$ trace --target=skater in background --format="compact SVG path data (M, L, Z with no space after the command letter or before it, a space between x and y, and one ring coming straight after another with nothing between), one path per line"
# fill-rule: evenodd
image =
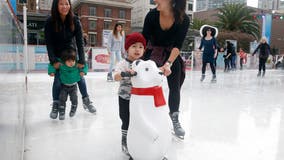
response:
M147 41L147 48L143 59L146 60L150 59L154 61L157 65L163 71L165 76L167 76L167 80L169 88L169 92L168 103L170 111L169 115L172 121L175 134L177 136L180 138L184 138L185 132L181 126L179 120L180 94L181 87L184 81L185 77L185 66L183 61L180 55L180 50L182 46L184 40L189 27L189 17L185 14L186 0L155 0L157 7L149 11L146 16L144 22L143 30L142 32Z
M82 29L80 21L78 17L74 15L71 9L71 0L53 0L51 11L51 16L46 21L44 32L48 55L50 63L56 70L52 90L53 102L52 106L52 110L50 114L50 118L56 119L58 115L59 97L60 91L61 89L60 74L58 70L60 65L58 58L61 58L62 52L68 48L76 48L76 57L78 57L77 66L80 69L84 68L85 60L83 38ZM96 112L96 108L92 104L88 95L87 90L85 79L82 77L80 81L78 82L78 86L82 95L82 99L84 108L89 110L89 112L94 113ZM76 42L73 42L75 38Z
M236 62L237 58L236 49L233 43L230 42L232 48L231 49L231 53L230 51L231 55L230 61L231 60L230 62L231 66L231 70L234 71L236 70Z
M233 44L229 41L227 41L226 44L226 53L227 54L223 55L224 59L224 65L225 63L224 72L228 72L230 71L232 67L230 62L231 62L232 53L233 51L232 52L233 48Z
M200 45L198 49L199 53L203 47L204 49L203 48L202 63L202 75L200 81L202 82L205 78L206 67L207 63L209 63L213 75L212 78L211 82L215 82L217 81L216 76L216 69L214 63L215 59L217 56L217 44L216 40L214 36L217 36L217 29L214 28L207 25L203 25L200 30L202 33L202 37Z
M142 57L146 47L146 41L141 33L134 32L126 36L125 47L126 52L127 50L127 57L118 63L118 64L115 69L114 76L114 80L116 81L120 81L119 92L118 90L119 98L118 96L119 104L119 115L122 122L121 130L122 134L122 151L128 155L129 155L127 147L127 133L129 125L129 103L132 84L131 85L130 75L134 73L131 69L131 66L132 62ZM129 77L124 75L128 73Z
M214 63L213 63L215 67L216 70L217 67L217 61L219 53L220 52L224 52L224 48L222 47L217 43L217 54L215 58L214 59Z
M109 34L108 39L107 47L108 53L110 56L110 64L107 76L107 81L113 81L113 79L112 72L115 65L116 61L118 62L121 61L122 57L122 53L123 55L125 51L124 48L124 40L125 40L124 36L124 32L122 26L122 24L118 23L116 23L113 29L112 33Z
M243 64L246 64L247 59L247 55L243 50L241 47L239 51L240 61L240 70L244 69L243 68Z
M259 50L259 70L257 76L257 77L261 76L261 70L263 70L262 75L263 78L265 76L266 68L265 64L268 58L270 53L271 53L270 47L265 37L262 37L260 41L260 43L255 50L252 55L253 56L255 55L258 50Z
M69 114L70 118L74 116L76 112L78 103L77 88L77 82L80 81L83 76L87 74L88 66L84 64L84 68L79 69L76 65L77 65L76 58L76 53L75 49L69 48L71 49L63 50L61 58L57 60L60 62L59 71L60 75L61 87L59 98L59 120L64 120L65 118L66 102L69 94L71 103L71 108ZM49 64L48 67L48 74L51 76L55 76L56 72L56 70L53 65Z

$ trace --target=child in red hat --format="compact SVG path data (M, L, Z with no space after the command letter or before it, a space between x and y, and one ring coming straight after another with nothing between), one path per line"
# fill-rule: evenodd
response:
M137 32L135 32L126 36L125 45L125 49L127 53L127 57L123 60L118 63L115 69L114 76L114 80L116 81L120 81L120 84L118 92L119 96L118 98L119 100L119 115L122 122L121 130L122 132L122 150L125 154L129 155L127 147L127 134L129 123L129 103L132 84L130 79L134 72L131 68L132 62L139 59L143 56L146 46L146 41L142 34Z

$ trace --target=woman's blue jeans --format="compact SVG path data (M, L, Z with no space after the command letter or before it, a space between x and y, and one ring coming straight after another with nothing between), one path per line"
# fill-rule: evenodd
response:
M57 70L55 75L53 84L52 89L52 93L53 101L59 101L59 97L61 88L61 82L59 77L60 77L59 71ZM82 98L88 97L87 89L86 84L84 77L83 76L79 82L77 82L80 92L82 96Z
M122 59L121 56L121 51L119 50L117 51L111 51L110 58L110 59L109 73L112 72L113 69L116 61L118 62Z

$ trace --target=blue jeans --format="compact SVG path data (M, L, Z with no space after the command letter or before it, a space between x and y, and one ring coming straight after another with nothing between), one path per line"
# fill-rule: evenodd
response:
M231 62L231 67L232 69L236 69L236 62L237 56L236 55L232 55Z
M59 101L59 97L61 88L61 82L59 77L60 77L59 71L57 70L55 74L54 80L52 88L52 93L53 101ZM87 89L86 84L84 77L83 76L79 82L77 82L80 92L82 96L82 98L88 97Z
M110 57L110 61L109 72L112 72L113 69L115 64L115 60L119 62L122 58L121 57L121 51L111 51Z

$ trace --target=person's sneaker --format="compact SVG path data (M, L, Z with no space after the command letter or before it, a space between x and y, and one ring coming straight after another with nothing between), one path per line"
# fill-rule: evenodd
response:
M77 105L71 105L71 109L69 115L71 117L73 117L75 115L77 107Z
M50 118L52 119L56 119L58 115L58 111L59 103L58 101L54 101L52 105L52 109L50 113Z
M91 113L96 113L96 109L92 104L92 103L89 98L90 97L84 97L83 100L83 105L84 109L89 111Z
M203 82L205 78L205 76L206 75L202 74L200 81Z

